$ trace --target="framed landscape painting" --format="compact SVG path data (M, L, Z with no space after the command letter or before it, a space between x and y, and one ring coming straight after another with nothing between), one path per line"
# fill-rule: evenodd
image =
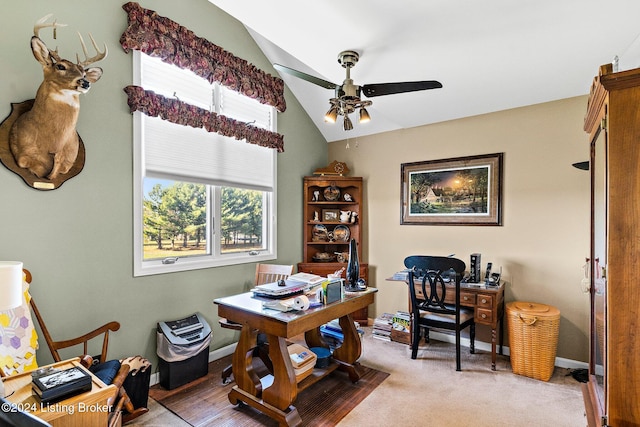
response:
M502 178L503 152L502 153L409 163L401 164L401 224L436 225L502 225Z

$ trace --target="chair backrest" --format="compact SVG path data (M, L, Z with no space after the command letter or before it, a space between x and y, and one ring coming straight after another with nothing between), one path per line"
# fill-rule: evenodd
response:
M289 277L293 272L293 265L262 264L258 263L256 266L255 282L254 280L255 285L263 285L263 284L275 282L281 279L285 279Z
M98 360L104 363L107 359L107 355L109 336L109 332L119 330L120 324L114 321L110 322L79 337L60 341L55 341L49 331L45 323L33 298L30 298L30 305L40 327L42 334L53 357L54 361L58 362L62 360L59 350L80 345L83 347L83 355L87 355L89 350L89 342L94 338L102 336L102 343L101 352ZM28 270L24 269L26 276L26 282L31 283L32 278L31 274Z
M422 271L431 270L444 272L452 268L453 268L457 275L462 276L466 268L466 264L461 260L453 257L437 256L413 255L405 258L404 263L406 268L413 268L416 270Z
M405 266L412 269L408 276L412 310L424 310L442 314L458 315L460 303L460 282L466 266L463 261L455 258L438 256L411 256L404 259ZM453 302L447 299L447 292L454 292ZM418 298L416 284L423 294Z

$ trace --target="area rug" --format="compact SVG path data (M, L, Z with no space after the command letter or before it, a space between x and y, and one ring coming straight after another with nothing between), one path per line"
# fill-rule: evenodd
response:
M223 385L221 379L221 370L231 362L231 355L210 363L207 375L191 383L172 390L166 390L158 385L151 387L149 396L192 426L220 426L224 427L247 426L278 426L277 422L248 406L243 404L235 406L230 403L227 397L228 393L235 383ZM347 374L338 370L301 392L294 403L302 420L302 425L315 427L334 426L387 378L389 374L361 365L362 378L356 383L351 383Z

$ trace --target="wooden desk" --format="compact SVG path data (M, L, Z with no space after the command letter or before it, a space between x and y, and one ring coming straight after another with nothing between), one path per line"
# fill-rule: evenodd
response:
M503 354L503 329L504 307L504 281L499 286L495 287L487 286L478 287L464 283L461 284L460 297L460 301L461 305L474 308L474 316L476 324L483 324L491 327L491 358L492 362L491 369L496 371L496 350L497 332L499 329L499 354ZM454 304L455 292L448 292L446 301ZM422 293L422 288L416 283L416 294L419 298ZM411 303L409 299L409 311L411 311Z
M360 379L359 365L357 361L361 354L361 342L353 321L351 313L366 307L374 302L375 288L369 288L366 292L350 293L341 301L301 312L296 311L282 312L263 308L262 304L266 299L253 296L252 292L218 299L213 302L218 305L218 315L242 324L240 338L233 357L233 372L236 384L229 393L228 398L233 405L241 401L259 410L279 422L280 425L295 426L300 425L302 421L293 403L298 393L338 368L346 371L351 381L356 382ZM287 340L303 334L308 347L328 347L320 333L320 326L338 317L344 336L343 344L334 350L332 361L327 369L314 369L314 373L297 384L295 372L287 348ZM252 363L253 350L256 346L258 331L267 335L269 346L269 355L273 365L273 383L264 387L253 368Z
M30 413L46 421L55 427L107 426L109 414L112 408L107 405L107 399L115 394L117 388L113 385L106 385L92 374L93 382L91 390L71 397L56 403L44 404L33 394L31 386L31 373L27 372L4 378L4 383L7 400L17 405L19 409ZM48 366L65 369L75 366L80 366L79 357L65 361L58 362Z

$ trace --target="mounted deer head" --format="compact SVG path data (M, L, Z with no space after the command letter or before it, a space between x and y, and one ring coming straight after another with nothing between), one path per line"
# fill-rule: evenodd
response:
M56 22L50 23L45 22L52 16L48 15L35 22L34 35L31 39L31 48L34 56L43 68L44 79L37 91L33 106L30 110L21 115L12 126L9 137L10 149L19 167L27 169L39 178L45 177L51 181L60 175L67 173L74 163L78 154L79 140L76 130L76 125L79 112L79 94L88 92L92 83L99 81L103 69L96 67L85 68L91 64L104 59L108 53L106 43L102 53L91 35L91 42L97 54L89 59L85 42L79 34L85 60L81 62L77 54L75 64L59 56L57 50L49 50L39 36L41 28L52 27L55 39L57 27L67 26Z

